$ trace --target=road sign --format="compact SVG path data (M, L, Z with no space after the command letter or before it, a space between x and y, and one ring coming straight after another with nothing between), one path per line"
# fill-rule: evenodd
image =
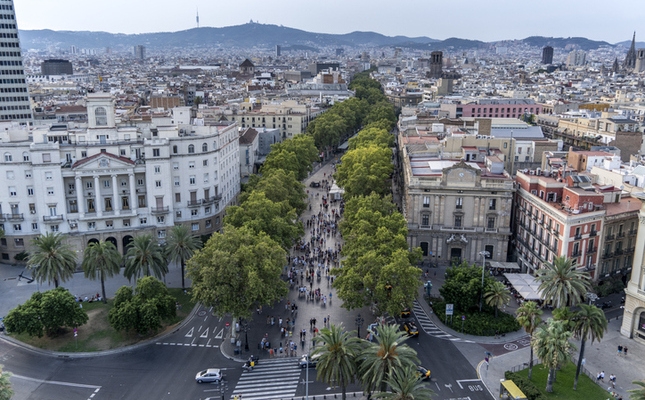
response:
M462 321L466 320L465 319L465 315L462 315Z
M455 304L446 304L446 315L450 315L451 316L453 315L454 305Z

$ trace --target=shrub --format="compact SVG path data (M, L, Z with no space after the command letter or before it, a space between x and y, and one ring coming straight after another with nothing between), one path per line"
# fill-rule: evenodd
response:
M518 387L524 393L528 400L546 400L534 383L529 380L514 373L510 371L505 371L505 380L512 380Z
M491 307L485 307L481 313L477 312L463 312L455 308L452 322L450 318L445 319L445 308L446 302L441 299L433 298L430 301L434 311L447 326L456 331L462 332L462 314L466 317L463 323L463 333L481 336L492 336L497 332L501 334L517 331L521 327L514 316L500 311L496 319L494 312Z

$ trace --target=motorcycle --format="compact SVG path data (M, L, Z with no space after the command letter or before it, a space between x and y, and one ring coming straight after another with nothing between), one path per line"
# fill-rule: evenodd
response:
M253 369L258 363L258 358L252 355L253 356L250 356L248 360L243 364L242 369L249 372L253 370Z

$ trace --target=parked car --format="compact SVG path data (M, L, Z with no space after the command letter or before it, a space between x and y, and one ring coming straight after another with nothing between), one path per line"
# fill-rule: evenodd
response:
M307 367L311 368L315 368L318 362L317 357L313 357L309 360L309 356L306 354L300 358L299 362L299 366L303 369Z
M313 188L317 188L321 186L321 183L318 181L312 181L309 186Z
M217 383L221 382L222 378L221 370L218 368L211 368L204 370L197 373L195 378L197 383L211 382L215 382Z
M406 307L404 307L400 314L401 318L409 318L411 316L411 312L410 308Z
M411 321L407 321L403 323L403 330L410 336L418 336L419 332L417 328L415 323Z
M418 366L417 367L417 372L419 376L419 378L423 380L432 378L431 377L431 371L424 367L420 365Z

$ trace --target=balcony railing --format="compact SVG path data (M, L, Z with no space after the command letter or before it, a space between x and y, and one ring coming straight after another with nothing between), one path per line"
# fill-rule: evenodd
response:
M190 207L197 207L201 205L201 201L196 199L195 200L191 200L187 201L187 206Z
M207 204L211 204L217 201L221 200L221 195L217 195L206 198L202 200L202 204L207 205Z
M603 253L602 256L603 259L607 259L613 257L613 253L611 252L605 252L607 253Z
M63 215L51 215L49 216L43 216L43 221L48 222L63 221L64 218Z
M596 253L597 251L597 247L591 247L587 249L587 253L590 254Z
M10 221L20 221L24 220L24 215L21 213L12 213L8 214L4 214L5 218Z
M617 237L621 238L625 236L625 232L619 232L617 235Z
M616 249L615 252L616 255L621 255L623 254L623 250L622 248L620 249Z
M615 235L611 234L605 236L606 240L613 240L615 239Z
M633 247L629 248L627 248L624 250L625 254L632 254L635 250L635 248Z
M581 251L579 250L575 251L573 251L571 255L573 257L577 257L581 255Z
M597 231L593 230L592 230L589 235L590 237L594 237L597 236Z
M169 206L164 206L160 207L151 207L151 213L154 214L159 214L168 213L169 211Z
M582 239L582 235L580 234L575 234L574 237L575 240L580 240Z

